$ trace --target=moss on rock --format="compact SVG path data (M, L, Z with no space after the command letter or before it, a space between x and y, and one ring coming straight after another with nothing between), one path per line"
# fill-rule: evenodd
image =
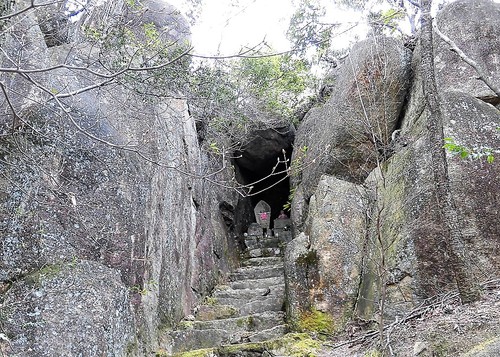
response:
M298 330L302 332L313 332L329 334L333 333L335 329L334 319L327 313L318 310L314 308L310 309L312 310L302 312L297 323Z
M310 335L306 333L289 333L280 338L267 341L222 346L218 348L202 349L184 352L176 354L172 357L204 357L213 356L226 357L239 356L243 353L255 352L256 353L262 353L272 351L280 355L285 355L291 357L316 357L318 351L321 346L321 342L312 339ZM156 357L165 357L170 356L165 350L156 351Z

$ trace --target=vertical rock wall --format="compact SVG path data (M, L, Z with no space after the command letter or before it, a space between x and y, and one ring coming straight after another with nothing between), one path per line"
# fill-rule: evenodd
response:
M317 282L325 281L332 282L351 279L358 283L356 297L347 302L343 291L334 285L329 286L325 295L330 306L337 304L366 320L378 318L381 300L385 301L384 315L391 318L404 314L424 298L455 288L454 273L449 263L447 242L443 237L443 221L438 212L429 153L426 124L428 117L422 83L420 49L418 45L414 50L411 66L411 78L394 76L392 71L387 81L408 78L409 90L400 122L401 131L393 135L393 140L382 145L372 142L371 150L364 146L364 163L372 162L377 168L366 177L345 175L345 170L360 157L349 143L338 141L338 135L354 132L353 128L338 128L338 108L343 108L343 102L352 103L352 109L373 103L362 97L341 99L347 85L340 86L344 77L340 74L332 98L325 105L311 110L297 133L298 145L307 145L310 166L294 180L296 188L292 211L295 227L305 245L296 242L288 247L287 256L296 260L316 242L335 241L339 231L345 232L352 228L350 243L361 247L362 255L355 249L342 251L343 243L319 244L316 261L329 260L330 269L317 269L314 278L302 276L301 288L288 292L291 303L299 295L303 306L314 305L338 319L339 315L317 303ZM486 163L486 157L462 159L447 152L447 158L450 183L462 236L462 250L467 267L479 282L499 275L498 255L499 243L498 205L500 194L498 157L493 163ZM473 70L454 53L436 36L434 42L437 80L443 113L445 137L452 137L456 143L479 152L485 148L500 148L500 138L497 130L500 114L496 107L498 98L479 80ZM456 1L441 11L437 18L440 28L489 73L491 79L499 78L498 65L499 31L498 18L499 5L489 1ZM341 192L342 185L334 180L317 180L321 173L331 174L343 180L362 182L367 203L364 207L368 224L361 229L354 223L346 225L339 219L339 207L354 207L356 200L349 195L325 196L322 192ZM405 91L376 96L377 103L368 114L368 118L377 118L388 113L381 109L388 100L395 100L394 109ZM326 152L331 161L329 165L312 148L317 142L322 147L341 145L337 149ZM318 197L327 197L321 206L327 211L318 215ZM365 69L351 75L353 83L369 70ZM292 260L288 279L295 280ZM347 59L340 71L351 69ZM298 310L290 308L291 316L299 316ZM366 67L373 72L377 67L370 64ZM387 56L386 63L398 56ZM313 227L325 219L319 229ZM367 83L375 85L371 76ZM351 52L358 53L355 46ZM400 97L388 94L399 93Z
M9 341L3 341L1 349L11 356L100 355L117 356L149 354L157 348L158 330L176 324L230 270L236 249L219 209L220 202L236 208L237 200L234 194L199 178L204 174L218 170L222 163L204 154L199 147L195 127L184 100L165 97L147 97L127 81L98 88L64 99L59 103L18 76L3 76L2 80L18 91L11 96L13 105L20 110L22 121L16 122L8 108L2 108L0 147L0 229L2 238L0 270L2 308L0 324ZM93 49L84 43L64 44L47 48L34 14L29 12L6 39L5 50L14 55L20 53L19 44L29 53L36 53L36 58L22 57L26 64L37 68L62 63L79 66L91 59ZM55 92L62 90L73 91L97 82L90 73L61 69L33 75L33 79ZM16 43L25 28L30 32L25 44ZM211 177L214 181L226 179L224 172ZM11 66L9 59L4 59L3 66Z

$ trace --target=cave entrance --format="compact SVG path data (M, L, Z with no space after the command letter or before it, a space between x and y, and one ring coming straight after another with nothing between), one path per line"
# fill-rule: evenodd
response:
M270 176L272 172L272 167L270 170L252 171L241 168L240 172L245 184L253 184L252 192L257 193L249 197L252 208L256 206L259 201L263 200L271 206L271 222L277 218L283 208L283 206L288 200L290 188L290 182L285 173ZM285 164L281 164L276 168L275 172L281 172L286 170ZM288 216L290 214L286 212Z
M266 129L253 133L252 138L240 151L236 153L235 166L238 173L239 182L248 185L253 185L250 195L246 198L247 204L251 205L252 209L248 211L249 217L247 217L249 222L256 222L253 213L253 209L261 199L265 201L271 206L271 229L273 220L277 218L283 209L283 205L288 201L290 189L290 181L286 171L290 166L293 142L295 135L295 131L292 125L290 127ZM285 213L289 216L289 211Z

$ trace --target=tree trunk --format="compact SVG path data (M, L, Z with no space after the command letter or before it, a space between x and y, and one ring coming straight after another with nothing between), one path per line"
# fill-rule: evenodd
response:
M429 116L427 124L429 145L431 153L431 162L435 186L435 197L439 215L443 223L442 238L445 242L450 262L450 267L453 271L462 302L467 303L478 300L480 290L475 282L470 269L468 269L463 240L450 187L446 154L444 147L443 116L440 107L434 69L433 36L431 9L432 0L422 0L421 31L422 69L424 91L426 99Z

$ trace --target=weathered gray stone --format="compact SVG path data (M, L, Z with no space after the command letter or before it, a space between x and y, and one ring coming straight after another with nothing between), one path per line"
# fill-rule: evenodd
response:
M376 165L375 160L378 155L383 155L399 117L409 81L409 53L398 41L388 38L375 37L356 44L351 51L343 66L339 71L334 93L324 105L312 109L307 115L298 130L292 161L295 165L306 167L302 172L291 177L294 186L301 182L303 193L306 200L311 196L322 174L327 174L355 182L362 182ZM295 221L294 213L292 210L292 217Z
M205 321L230 318L238 315L238 311L234 306L224 305L213 304L211 305L202 305L200 306L196 315L196 319L200 321Z
M266 248L270 248L279 247L282 241L278 238L271 236L265 239L262 237L258 237L252 238L252 236L248 236L250 237L245 238L245 244L249 250L260 248L258 247Z
M230 287L233 289L249 289L266 288L282 284L284 283L284 276L274 277L259 279L251 279L236 281L230 283Z
M251 258L247 260L245 260L242 264L242 266L260 266L273 265L279 263L283 261L282 257L262 257L260 258Z
M2 317L3 330L9 335L10 342L2 352L13 357L45 357L62 355L69 356L85 355L92 356L108 355L113 356L124 356L128 348L135 344L134 317L129 298L129 289L121 282L119 270L108 268L96 262L84 261L72 261L51 265L47 265L39 271L29 275L16 282L3 298Z
M119 271L124 285L128 287L134 307L131 330L142 330L136 348L156 349L159 326L171 326L188 314L202 296L207 295L236 262L236 247L220 212L220 202L237 207L237 198L233 193L196 178L196 173L213 172L216 161L200 150L193 118L189 117L186 100L165 98L147 99L128 86L105 87L62 100L68 112L63 111L45 94L27 86L27 81L9 77L9 84L20 90L12 99L27 124L11 134L12 120L10 111L1 111L0 164L0 229L2 236L0 280L13 280L13 290L21 288L23 276L42 270L45 265L56 265L70 261L89 260ZM87 45L64 45L47 48L32 12L17 23L2 49L12 55L21 47L37 56L23 58L21 65L32 68L62 63L84 65L92 53ZM32 77L54 91L79 89L95 82L91 75L85 76L62 68L51 72L37 74ZM22 331L10 326L4 333L19 335L25 333L30 342L45 330L64 335L57 323L68 312L54 307L54 316L42 329L35 325ZM73 324L83 334L89 317L84 312L74 316ZM73 296L74 305L84 304L84 296ZM66 306L66 301L53 299L50 304ZM30 37L17 44L13 37L23 38L20 33ZM226 172L211 178L217 180L225 179ZM52 355L72 355L55 349ZM2 66L11 66L2 56ZM65 286L63 279L56 281ZM88 276L94 271L89 267Z
M310 246L309 251L318 252L317 271L319 278L318 284L308 283L310 290L310 304L317 310L330 313L336 322L340 325L352 309L358 289L364 243L366 235L366 220L367 194L362 186L343 181L330 176L322 176L317 188L309 203L309 214L307 219L306 230L309 234Z
M226 298L246 300L247 301L265 296L282 296L284 292L284 284L279 284L281 285L270 286L267 288L240 289L223 288L215 290L212 296L218 301L219 298ZM240 304L237 302L236 306Z
M496 337L483 342L466 353L460 356L465 357L488 357L500 355L500 337Z
M488 73L489 79L500 86L500 62L498 58L498 50L500 46L500 4L485 0L458 0L445 7L437 16L437 23L441 32L446 35L473 60ZM434 46L437 85L441 92L456 91L466 93L474 97L480 98L495 104L500 104L500 99L478 78L478 74L470 65L466 63L455 53L450 50L450 46L435 35L436 39Z
M309 284L317 282L317 255L315 261L306 259L310 253L309 249L310 245L309 239L303 232L287 244L284 257L286 296L285 301L286 305L287 319L292 325L297 323L298 318L304 309L309 309Z
M435 187L429 154L426 127L429 113L425 108L420 65L420 50L418 46L414 55L414 80L401 134L398 141L400 145L393 156L382 167L382 171L375 170L367 180L378 197L371 214L372 221L367 255L357 308L357 313L368 318L378 306L372 302L379 300L377 265L381 260L376 243L378 233L386 247L390 247L385 257L386 284L387 289L385 314L391 318L402 315L424 297L455 288L455 281L442 231L445 224L436 209ZM499 228L494 217L498 216L499 194L496 189L499 185L499 163L487 164L485 156L481 159L461 159L448 153L447 157L450 185L462 236L463 252L467 270L483 280L498 274ZM500 116L498 110L466 93L454 92L440 92L443 115L445 137L452 137L459 144L470 148L487 147L499 147L500 138L494 128Z
M448 168L451 188L455 202L457 213L470 267L476 274L484 279L489 279L500 274L500 226L497 221L500 214L500 162L497 152L494 163L488 163L485 156L475 159L461 159L456 156L448 155ZM500 148L500 133L497 129L500 118L500 111L492 106L466 94L457 92L447 92L442 95L443 108L445 119L445 137L452 137L459 144L477 151L487 148Z
M251 301L239 307L240 315L244 316L246 315L264 312L269 311L282 311L284 303L284 297L279 298L272 296L268 296L261 299Z
M264 311L266 312L252 314L238 317L208 321L185 321L181 323L179 327L184 330L195 329L199 330L222 329L226 330L230 334L234 334L235 332L248 331L254 331L267 330L283 323L284 314L279 311Z
M283 264L278 265L274 266L249 267L239 268L234 272L230 274L230 279L233 280L256 279L274 277L283 276Z
M186 330L173 331L160 342L160 348L172 354L185 351L207 348L210 348L230 343L230 337L225 329L220 329L200 330L194 329Z
M244 279L233 282L229 285L219 285L206 301L210 306L202 306L196 309L196 318L187 317L177 325L175 331L165 331L160 336L160 347L170 353L189 351L210 347L219 347L223 344L243 344L249 342L258 342L276 338L281 336L288 330L284 320L285 314L282 310L284 303L284 276L278 278L245 279L241 276L233 276L234 279ZM267 270L282 269L282 259L271 259L271 265L260 265L237 269L241 271L251 271L253 275L265 276ZM214 353L218 355L220 350L218 348Z
M287 303L291 305L287 310L292 321L299 321L302 313L312 309L329 313L340 327L354 306L360 279L363 247L366 236L366 196L365 189L361 186L329 176L322 176L317 188L309 203L309 214L304 229L309 234L308 238L302 234L287 246L285 256L285 264L288 289Z
M250 225L248 228L248 235L251 236L255 236L262 237L263 235L263 230L261 226L257 223L253 222L255 223L250 224Z
M288 331L288 327L285 325L280 325L266 330L262 330L253 334L249 336L249 341L252 342L259 342L274 339L282 336Z
M250 258L269 257L274 257L281 256L282 254L282 249L280 248L274 248L270 247L272 248L258 248L252 249L248 251L248 254Z
M36 10L36 15L38 24L43 34L47 47L58 46L70 42L70 20L67 14L65 14L64 3L60 2L51 5L40 7Z

